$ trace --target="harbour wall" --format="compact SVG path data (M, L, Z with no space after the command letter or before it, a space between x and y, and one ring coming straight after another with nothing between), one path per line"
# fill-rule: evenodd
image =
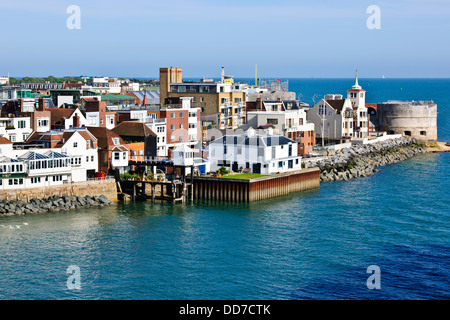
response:
M9 201L21 200L28 202L32 199L42 199L54 196L62 197L63 196L79 196L84 197L88 195L92 196L97 195L97 196L104 195L109 201L117 201L117 189L115 179L104 179L102 180L90 180L82 182L76 182L53 186L48 186L44 188L31 188L11 190L6 190L0 193L0 200L11 200Z
M234 179L229 177L225 178L209 177L194 177L193 197L196 199L201 199L222 201L235 202L251 202L286 195L292 192L304 191L310 189L319 188L320 183L319 178L320 170L317 168L310 168L301 170L260 177L251 179Z
M420 143L415 139L404 137L388 140L376 144L356 145L340 150L333 156L314 163L306 161L303 163L307 166L316 167L320 169L320 181L323 182L343 180L347 180L360 177L365 177L374 173L378 172L378 167L404 160L426 152L426 145Z

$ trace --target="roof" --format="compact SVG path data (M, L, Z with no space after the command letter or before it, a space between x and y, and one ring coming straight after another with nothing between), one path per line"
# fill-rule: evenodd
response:
M51 125L65 125L61 122L63 117L67 119L70 118L75 111L77 109L59 108L48 108L47 110L51 112Z
M137 98L130 96L126 95L112 94L109 94L105 95L101 95L101 101L111 101L128 100L134 100Z
M295 141L280 135L271 135L269 136L256 134L251 136L244 134L242 135L227 135L219 138L211 142L213 144L226 144L249 145L266 147L270 146L285 145L292 143L296 143Z
M326 100L326 101L333 109L337 110L337 113L340 113L342 111L345 101L345 99L336 99L332 100Z
M31 151L28 152L18 157L18 159L25 160L36 160L45 159L49 159L49 157L42 154Z
M110 146L114 146L115 145L112 139L115 138L119 138L120 144L123 145L124 143L123 139L116 133L104 127L87 127L87 130L98 139L98 147L101 149L106 149Z
M0 159L0 163L7 163L16 162L20 162L20 161L15 159L4 156L1 156Z
M160 102L160 92L157 90L151 90L147 91L132 91L127 94L128 95L133 95L141 101L142 104L146 99L147 104L159 104Z
M47 151L47 152L43 154L49 158L70 158L69 156L53 151Z
M128 136L139 137L156 136L156 134L144 123L136 121L123 121L111 130L121 136Z
M13 142L12 142L8 139L4 137L0 137L0 144L13 144Z

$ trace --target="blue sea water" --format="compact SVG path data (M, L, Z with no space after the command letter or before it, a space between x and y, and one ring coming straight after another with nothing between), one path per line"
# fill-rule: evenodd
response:
M366 178L322 183L319 189L248 204L232 204L201 201L184 204L127 203L104 208L34 215L0 217L0 299L242 299L300 300L305 299L450 299L450 198L450 153L421 155L402 162L382 167L378 173ZM360 83L367 92L367 102L379 102L391 99L410 100L433 99L438 105L439 140L450 141L450 107L447 99L450 95L450 79L360 79ZM306 103L315 94L344 93L353 83L353 79L290 79L290 90L301 93ZM373 264L379 267L381 288L370 290L365 283L370 275L366 269ZM79 266L81 289L68 289L68 266Z

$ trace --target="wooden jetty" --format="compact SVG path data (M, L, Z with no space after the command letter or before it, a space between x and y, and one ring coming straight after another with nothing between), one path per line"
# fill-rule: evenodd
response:
M129 194L132 200L146 200L150 199L153 201L159 200L173 202L179 202L192 201L195 199L201 199L234 202L251 202L286 195L292 192L304 191L310 189L318 188L320 183L320 170L317 168L312 168L271 175L250 179L233 179L232 176L226 178L216 177L185 175L185 168L181 168L183 173L180 180L161 182L163 181L121 181L121 187L123 192ZM190 173L194 172L192 167Z

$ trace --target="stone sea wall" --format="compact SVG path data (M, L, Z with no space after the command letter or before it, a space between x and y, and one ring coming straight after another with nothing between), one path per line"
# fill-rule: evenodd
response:
M338 150L335 155L315 162L305 159L304 163L306 167L319 167L320 171L320 182L347 180L359 177L365 177L379 171L375 168L378 167L404 160L426 152L426 146L411 138L403 137L391 140L388 140L375 144L355 145L349 148Z
M41 199L35 198L31 199L28 203L22 200L0 200L0 216L43 213L48 212L66 211L80 208L101 207L113 204L105 195L95 196L68 196L66 195L61 197L55 195L50 197Z

